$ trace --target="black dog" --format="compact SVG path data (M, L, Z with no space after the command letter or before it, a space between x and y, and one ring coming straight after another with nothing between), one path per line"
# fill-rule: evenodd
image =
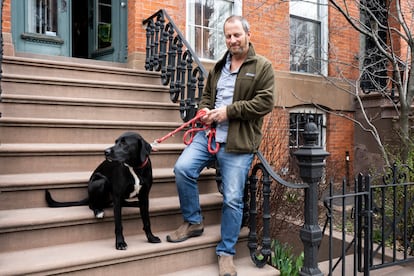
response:
M151 152L152 148L140 135L132 132L126 132L115 141L115 145L109 148L104 151L106 159L97 167L90 178L88 185L88 198L77 202L58 202L52 199L50 193L46 190L46 200L49 207L62 207L88 205L93 212L96 218L103 218L104 214L103 209L109 207L113 204L114 215L115 223L116 249L123 250L127 249L127 244L124 239L122 224L122 215L121 210L123 206L128 207L140 207L140 213L143 223L145 233L147 238L150 243L158 243L162 241L152 234L149 213L149 194L152 184L152 168L149 156ZM126 201L126 199L134 198L137 197L139 201Z

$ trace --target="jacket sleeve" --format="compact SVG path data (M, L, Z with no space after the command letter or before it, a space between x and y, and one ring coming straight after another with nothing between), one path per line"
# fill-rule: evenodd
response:
M212 97L214 96L212 92L212 77L213 75L211 71L207 77L207 79L206 84L203 90L201 98L199 104L198 109L200 110L204 108L207 108L212 109L212 103L213 105Z
M274 72L271 62L262 59L256 67L256 76L247 94L247 98L236 99L233 103L227 107L227 115L229 119L254 120L262 117L273 110L274 102L274 89L275 87ZM246 87L240 87L241 91Z

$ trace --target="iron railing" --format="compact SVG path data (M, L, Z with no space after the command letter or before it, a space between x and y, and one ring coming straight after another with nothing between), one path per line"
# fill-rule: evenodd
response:
M270 199L272 182L275 181L287 187L301 189L310 187L306 184L296 184L288 182L283 179L276 173L260 151L256 152L259 162L253 166L245 190L244 203L245 201L244 216L244 224L249 227L248 244L251 259L255 263L257 267L262 267L270 262L271 252L270 221L271 217L270 212L270 208L271 204ZM257 199L258 183L262 183L263 187L262 192L263 204L262 202L263 215L262 217L263 223L262 244L258 244L257 225ZM257 175L261 175L260 179Z
M411 171L406 165L398 166L394 164L390 169L388 173L383 176L381 184L374 185L371 176L359 174L355 181L355 187L353 191L346 191L346 180L343 181L341 191L334 194L334 183L330 184L329 195L324 200L327 218L323 232L329 227L329 275L331 275L340 264L341 275L358 275L359 271L368 276L370 271L382 268L410 262L414 262L414 225L413 221L414 205L414 183L407 181L407 171ZM333 236L335 228L341 230L341 245L335 257L333 246L334 241Z
M182 120L186 122L194 117L197 110L199 100L201 96L204 86L204 80L208 73L190 45L174 22L164 9L161 9L142 22L146 27L146 51L145 68L149 71L156 71L161 72L161 78L163 85L169 85L170 98L173 103L180 102L180 113Z

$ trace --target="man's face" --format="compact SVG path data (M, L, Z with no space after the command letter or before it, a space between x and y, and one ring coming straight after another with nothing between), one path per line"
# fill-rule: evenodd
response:
M233 56L246 56L249 48L250 32L246 33L243 28L242 23L238 20L233 20L235 21L230 21L225 24L224 28L224 32L226 41L226 45L228 49Z

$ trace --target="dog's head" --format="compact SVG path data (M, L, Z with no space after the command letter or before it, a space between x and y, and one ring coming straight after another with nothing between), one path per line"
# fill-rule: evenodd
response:
M104 151L106 159L109 161L114 161L127 164L133 167L138 167L145 163L150 153L152 148L150 144L143 139L139 134L132 132L126 132L117 138L114 145Z

